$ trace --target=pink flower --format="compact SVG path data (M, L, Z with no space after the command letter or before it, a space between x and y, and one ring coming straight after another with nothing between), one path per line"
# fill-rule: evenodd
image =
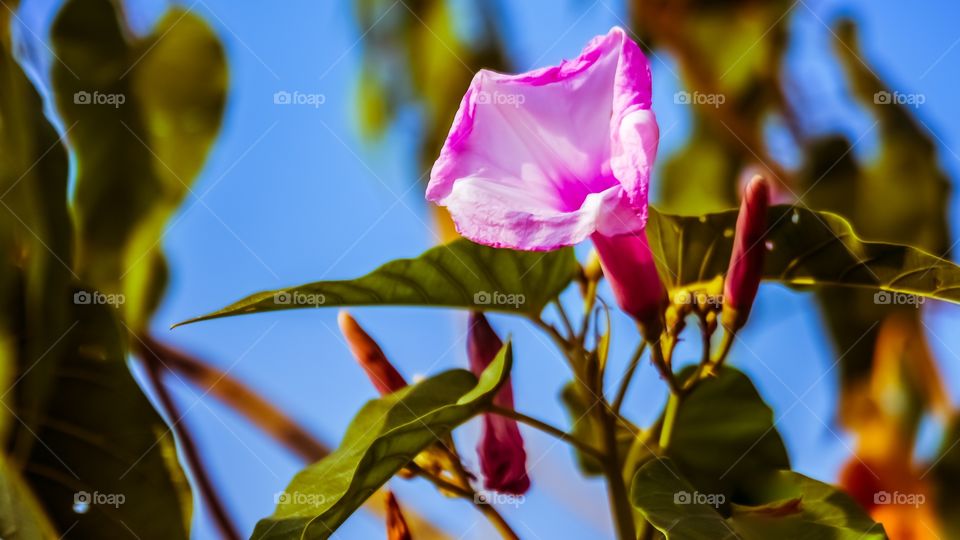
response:
M762 276L764 256L766 249L764 240L767 228L767 213L770 203L770 189L768 183L759 175L754 177L747 185L738 216L732 253L724 284L724 308L722 321L725 327L734 330L739 329L746 321L757 293Z
M517 495L525 493L530 488L530 481L526 471L526 456L521 435L516 421L496 414L484 414L482 420L482 432L478 450L485 487L490 490ZM478 376L488 367L504 345L481 312L472 312L469 319L468 354L471 370ZM514 406L512 386L509 378L493 399L494 404L500 407L513 410Z
M388 360L380 347L364 330L346 310L338 312L338 325L352 353L380 394L386 395L399 390L407 386L405 379Z
M480 244L524 250L551 250L593 238L620 305L641 321L659 308L666 296L657 276L644 238L649 181L658 143L658 127L651 106L651 79L649 61L621 28L615 27L607 35L594 38L576 59L515 76L482 70L475 76L462 102L427 187L427 199L448 208L460 234Z

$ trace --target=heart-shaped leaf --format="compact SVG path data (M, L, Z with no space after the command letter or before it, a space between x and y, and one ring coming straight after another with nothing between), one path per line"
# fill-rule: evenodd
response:
M77 272L83 281L103 291L126 295L123 311L128 325L140 330L158 302L164 284L165 264L157 245L170 217L183 201L202 166L218 132L226 97L227 75L225 53L215 33L200 16L180 8L170 9L148 36L137 38L119 23L123 20L110 0L71 0L65 4L52 27L51 38L57 59L52 75L58 112L69 129L68 138L76 162L75 213L77 221Z
M386 305L435 306L536 315L574 280L578 268L572 247L549 252L526 252L482 246L461 238L448 244L432 248L417 258L391 261L359 279L339 281L324 281L254 294L218 311L179 324L183 324L235 315L301 308L333 306Z
M764 402L751 382L744 374L730 367L724 367L717 377L702 381L679 405L668 453L679 470L699 488L714 493L732 494L746 478L790 467L789 460L784 444L775 428L773 412Z
M875 298L878 304L916 302L921 301L906 294L960 303L960 266L916 248L897 244L864 241L859 238L845 219L835 214L790 206L775 206L769 210L764 279L795 285L812 285L858 287L879 290ZM651 209L646 232L663 279L673 287L689 287L705 283L726 272L731 251L737 211L730 211L695 217L685 217L662 214Z
M340 524L380 487L430 445L440 440L458 426L483 410L509 375L512 362L511 347L509 341L478 379L467 370L453 370L435 376L369 403L362 408L351 423L338 449L326 458L309 466L297 474L281 495L274 514L258 523L253 535L254 539L328 539Z
M749 504L730 504L731 515L721 515L721 507L729 502L724 494L707 492L687 481L669 459L653 459L639 469L631 486L631 501L635 508L668 540L766 540L770 538L856 540L881 540L886 538L883 527L874 521L848 496L834 487L790 471L778 471L767 476L756 485L751 495L757 499Z

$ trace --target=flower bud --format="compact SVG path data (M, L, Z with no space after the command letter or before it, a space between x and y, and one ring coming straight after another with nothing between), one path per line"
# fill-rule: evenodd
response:
M410 530L402 513L399 505L392 491L387 491L386 499L387 513L386 519L387 533L387 540L412 540Z
M621 309L637 320L648 334L658 334L662 326L662 318L664 310L669 301L666 290L660 278L645 233L636 233L609 237L595 233L592 238L600 258L604 275L609 282L617 302Z
M517 495L525 493L529 489L530 481L526 471L526 454L517 422L513 419L494 414L484 414L482 420L482 429L481 438L477 448L485 487L490 490ZM472 312L469 319L468 354L471 371L479 376L495 358L504 345L481 312ZM500 407L513 410L514 406L512 385L509 377L493 399L494 404Z
M766 180L757 174L747 185L738 216L732 253L724 284L724 302L722 324L730 330L737 330L745 324L759 287L762 276L764 256L766 250L765 239L767 228L767 213L770 203L770 189Z
M338 315L338 325L352 353L378 391L382 395L389 394L408 386L403 377L388 360L379 346L350 315L347 311L343 310Z

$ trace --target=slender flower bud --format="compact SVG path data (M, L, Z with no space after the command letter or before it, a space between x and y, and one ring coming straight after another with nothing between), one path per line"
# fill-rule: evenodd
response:
M478 450L485 487L490 490L517 495L525 493L530 488L530 481L526 471L526 455L521 434L515 420L494 414L484 414L482 420L482 432ZM471 371L479 376L495 358L504 345L481 312L472 312L469 319L468 355ZM512 382L508 379L493 399L494 404L500 407L513 410L514 406Z
M725 327L732 330L737 330L745 324L757 293L762 276L765 251L765 236L767 228L767 213L770 203L770 189L766 180L757 174L747 185L738 216L733 248L724 286L724 302L722 322Z
M387 491L386 501L387 511L386 523L387 529L387 540L412 540L410 530L402 513L399 505L392 491Z
M663 313L668 301L667 293L658 273L645 233L635 233L610 237L594 233L592 237L601 261L604 275L609 282L617 302L621 309L633 317L644 326L646 332L657 334L661 326Z
M407 384L403 377L388 360L379 346L350 315L347 311L343 310L338 315L338 325L352 353L380 394L385 395L404 388Z

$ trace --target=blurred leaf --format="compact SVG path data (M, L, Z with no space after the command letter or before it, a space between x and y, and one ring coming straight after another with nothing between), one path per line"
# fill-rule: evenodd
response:
M714 540L728 538L748 540L766 540L772 538L854 540L878 540L887 538L881 525L872 521L856 503L836 488L790 471L778 471L766 477L763 488L753 493L762 495L750 505L732 505L733 514L725 519L714 505L719 499L715 493L709 493L685 480L670 459L649 460L638 472L631 487L631 501L668 540Z
M846 73L853 96L877 122L853 144L838 136L831 136L809 142L806 163L798 175L805 200L812 206L845 215L863 235L876 240L916 246L943 257L949 257L949 238L947 222L947 205L950 199L948 178L939 166L934 136L915 114L918 110L892 102L892 91L864 61L865 56L858 46L855 28L850 20L840 24L835 33L834 49ZM838 290L818 295L838 350L844 352L841 367L843 385L841 411L858 408L858 397L852 394L856 386L870 374L877 336L876 321L896 313L918 319L920 314L909 306L877 306L867 291ZM852 149L862 139L877 134L877 156L862 166L855 161ZM843 417L849 427L853 418ZM889 99L876 99L878 95Z
M454 3L447 0L419 0L399 3L381 0L355 0L358 21L364 36L364 49L357 102L362 133L370 137L382 135L402 107L410 107L418 116L423 129L418 170L429 169L436 157L448 132L461 99L474 75L481 68L505 71L508 64L499 34L505 17L495 2L469 0L454 8ZM454 12L462 10L467 12L474 35L463 36Z
M596 448L602 448L603 439L600 425L595 415L590 413L591 406L588 399L581 395L583 387L572 380L564 386L561 393L561 399L572 426L571 433L578 439ZM583 473L588 476L597 476L603 473L603 465L594 457L574 449L578 466Z
M224 52L213 31L196 15L178 8L170 10L148 37L133 41L129 31L122 27L111 0L69 0L62 9L52 28L52 44L61 62L54 63L53 82L59 111L68 129L77 169L75 205L78 227L79 274L84 281L105 292L126 294L125 315L130 326L141 328L159 300L166 269L157 245L168 219L180 205L199 171L218 131L225 101L227 80Z
M736 206L736 184L729 179L737 178L744 162L736 154L729 152L722 139L700 116L695 116L691 138L683 148L665 160L660 178L657 183L660 206L664 211L680 214L695 214L720 211Z
M9 464L5 456L0 455L0 534L5 538L20 540L44 540L57 537L58 535L33 494L24 482L17 470Z
M127 368L125 342L127 334L114 307L91 303L75 305L72 318L77 324L64 338L70 353L58 367L48 401L42 412L42 422L32 436L43 442L35 444L25 467L25 475L60 529L80 538L121 538L133 533L144 540L188 538L191 500L187 481L178 464L172 435L141 391ZM85 493L91 503L83 512L75 511L74 504Z
M886 291L875 294L876 303L920 303L925 297L960 303L960 266L910 246L861 240L846 220L838 215L789 206L774 206L768 214L767 253L765 258L764 279L795 285L857 287ZM705 283L726 272L737 215L737 210L695 217L670 216L651 210L647 230L653 252L665 279L672 287L689 286ZM900 298L892 293L915 295L922 298Z
M430 249L417 258L395 260L358 279L342 281L322 281L295 287L257 293L215 312L180 323L185 324L228 316L301 308L367 305L406 305L448 307L497 311L535 316L573 280L578 268L572 247L544 253L500 249L483 246L462 239Z
M20 429L10 444L21 458L33 441L27 432L36 426L40 406L48 394L50 377L64 351L59 339L70 325L64 305L71 297L72 270L68 266L73 257L71 241L73 234L66 202L68 170L66 153L55 131L45 118L40 97L15 60L9 34L12 11L5 8L0 10L3 40L0 44L0 192L0 293L0 337L14 340L6 344L3 384L17 379L17 393L5 392L4 402L18 411L19 420L29 429ZM3 435L6 435L10 417L5 414Z
M938 516L941 521L942 533L945 538L960 538L960 513L956 512L960 505L960 492L957 488L960 483L960 415L955 415L947 429L940 449L934 459L932 467L927 472L933 482L936 495L935 502Z
M478 380L468 371L454 369L365 404L352 421L338 449L329 456L299 472L284 491L273 515L257 523L253 537L259 540L276 539L326 539L374 492L430 445L441 440L455 428L483 410L509 375L512 363L511 346L508 342Z
M728 499L742 483L754 476L776 470L789 468L789 459L781 438L775 428L773 412L764 402L751 382L743 373L726 366L717 378L704 380L680 403L670 444L667 454L688 479L701 490L711 493L724 493Z

